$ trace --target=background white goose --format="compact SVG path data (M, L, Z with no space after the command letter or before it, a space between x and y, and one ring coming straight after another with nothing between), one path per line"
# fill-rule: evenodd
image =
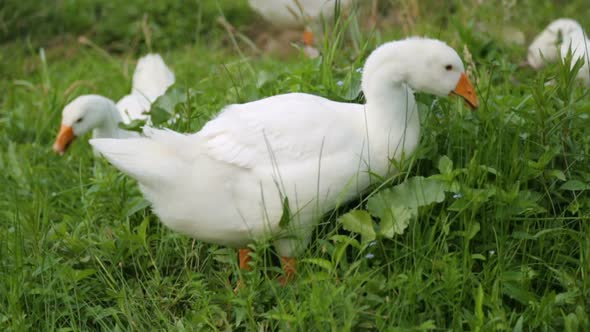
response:
M125 139L94 139L89 142L116 167L138 181L141 190L163 223L172 229L203 241L240 248L256 240L272 237L278 254L282 257L287 281L295 271L295 257L306 247L317 218L341 202L351 199L367 188L371 182L369 171L382 175L391 171L390 158L399 159L402 153L410 154L418 145L420 124L413 91L422 91L441 96L457 93L475 108L478 104L476 95L464 72L463 63L455 51L444 43L433 39L411 38L382 45L369 56L363 69L362 88L366 97L366 105L335 102L318 96L300 93L283 94L243 104L228 106L199 132L187 135L168 130L145 129L145 137ZM283 228L279 225L286 201L292 214L290 223ZM247 250L240 250L241 267L247 267Z
M52 149L59 154L63 154L75 137L80 136L93 129L93 138L121 138L137 136L137 133L124 130L118 127L120 121L127 124L136 119L149 119L149 115L144 112L150 111L150 105L160 96L175 82L174 73L168 68L159 54L148 54L139 59L133 75L132 89L130 94L124 97L116 104L111 100L105 97L97 95L84 95L76 98L63 108L61 126Z
M565 57L571 48L574 62L580 58L584 60L584 65L577 74L577 78L583 81L590 86L590 69L589 65L590 59L590 42L581 25L575 20L566 18L562 18L554 21L545 28L534 40L529 47L528 52L527 61L533 68L537 69L542 67L547 63L554 62Z
M320 30L320 19L322 18L329 20L333 18L335 11L335 7L338 3L342 8L347 8L353 0L253 0L249 0L249 5L267 21L280 28L287 29L301 29L303 33L302 40L304 42L306 54L312 58L320 54L314 46L314 31Z

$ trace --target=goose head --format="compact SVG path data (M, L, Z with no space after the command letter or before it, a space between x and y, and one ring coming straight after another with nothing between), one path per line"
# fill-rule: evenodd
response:
M73 140L77 137L83 135L89 131L98 128L112 125L113 119L113 115L118 114L114 103L110 100L104 97L96 95L86 95L78 97L63 108L61 126L52 149L59 154L63 155Z
M549 24L534 40L529 47L527 57L527 61L530 66L536 69L540 68L547 62L553 62L557 60L560 54L559 52L560 46L564 40L569 40L571 36L584 31L577 21L571 19L561 18L563 19L558 19Z
M452 94L462 97L471 108L478 108L478 100L474 89L466 75L463 63L456 51L443 42L435 39L417 38L408 39L386 43L374 50L368 58L363 69L362 88L368 102L382 98L386 98L392 89L404 83L415 91L430 93L439 96L446 96Z

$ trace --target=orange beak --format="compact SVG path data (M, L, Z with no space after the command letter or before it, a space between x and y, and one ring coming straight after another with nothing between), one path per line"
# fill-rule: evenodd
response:
M463 98L472 109L476 109L479 105L477 97L475 90L467 77L465 73L461 73L460 79L455 88L451 93L459 96Z
M53 146L53 150L58 154L63 155L71 142L74 140L75 136L72 127L66 125L62 125Z

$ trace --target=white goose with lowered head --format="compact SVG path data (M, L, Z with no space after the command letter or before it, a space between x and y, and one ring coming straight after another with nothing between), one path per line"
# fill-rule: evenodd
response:
M93 129L93 138L122 138L138 136L135 132L125 130L118 127L120 122L127 124L136 119L146 120L150 117L145 113L150 110L150 105L174 83L175 77L173 73L166 65L159 54L148 54L139 59L133 75L132 90L130 94L124 97L116 104L111 100L105 97L97 95L83 95L76 98L63 108L61 126L52 150L63 155L75 137L80 136Z
M309 23L314 22L318 22L320 18L331 19L334 14L336 5L338 4L343 7L350 6L351 0L258 0L249 0L249 5L267 21L279 27L288 28L302 28Z
M590 86L590 40L579 23L572 19L562 18L554 21L547 26L534 40L529 47L528 51L527 60L528 64L533 68L538 69L542 67L547 63L563 60L571 49L573 61L572 65L579 59L583 60L584 64L577 74L577 79L581 80Z
M336 6L340 6L340 8L348 8L351 4L352 0L249 0L249 5L268 22L279 28L286 29L301 29L303 33L302 38L305 47L304 50L309 57L315 57L319 55L319 51L314 46L314 31L321 31L321 19L331 20L336 12Z
M413 152L419 141L419 119L413 91L422 91L442 96L452 93L460 95L474 108L478 103L476 95L464 72L464 66L458 54L443 42L431 39L412 38L384 44L372 52L366 61L362 75L362 88L366 97L365 105L335 102L318 96L301 93L282 94L243 104L229 105L197 133L183 134L168 130L145 128L145 137L125 139L93 139L89 142L116 167L138 181L141 190L163 223L172 229L203 241L244 249L251 242L271 236L278 254L282 256L287 280L294 274L294 259L306 246L319 216L342 202L353 198L371 184L371 172L385 176L391 169L391 160ZM280 226L281 222L287 202L291 213L289 223ZM240 267L247 267L247 251L240 250Z

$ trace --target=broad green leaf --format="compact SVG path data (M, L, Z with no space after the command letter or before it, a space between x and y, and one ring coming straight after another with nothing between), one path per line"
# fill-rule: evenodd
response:
M438 166L439 172L442 174L448 174L452 172L453 168L453 164L452 160L445 155L444 155L439 159Z
M336 234L336 235L331 236L329 239L335 243L343 243L347 245L351 245L359 250L361 247L360 243L355 239L348 236Z
M381 191L369 199L367 206L369 211L374 215L380 217L384 216L388 213L391 206L413 208L428 205L437 202L441 202L445 199L444 190L444 185L442 181L435 179L420 177L411 178L404 182L388 190Z
M469 207L474 206L488 202L490 198L496 195L496 187L489 187L483 189L461 188L462 193L458 195L457 200L452 203L447 209L451 211L461 211Z
M389 190L383 190L374 195L375 196L370 197L367 203L367 209L371 214L380 218L386 218L387 214L390 209L391 205L396 203L391 199L391 194Z
M417 331L428 331L435 330L437 327L435 321L431 319L424 322L417 327L416 328Z
M570 331L581 331L580 324L577 317L574 313L569 313L569 314L563 317L565 327L564 330L569 332Z
M389 238L393 238L395 234L401 235L408 226L410 221L413 217L417 215L417 208L413 208L392 206L388 212L383 216L381 216L381 220L380 224L379 235Z
M560 187L560 190L577 191L587 190L590 189L590 185L578 180L570 180L566 182Z
M161 124L169 120L175 113L176 105L187 102L187 97L190 92L178 87L172 87L167 90L165 94L159 97L152 105L150 109L150 116L151 122L155 125Z
M121 122L118 125L118 127L125 130L132 131L141 132L143 127L146 123L146 121L144 120L138 119L134 119L128 124Z
M484 257L482 254L473 254L472 253L471 258L475 260L479 260L486 261L485 255Z
M211 256L215 261L226 264L231 264L229 263L235 262L235 255L236 257L235 249L231 248L227 248L226 247L222 248L218 248L210 251Z
M353 210L343 215L338 219L345 229L352 232L357 233L361 235L361 242L366 243L375 240L376 236L371 215L367 211L359 210Z
M480 231L480 225L478 222L474 222L470 224L469 224L468 228L464 233L467 240L470 240L474 238L476 234Z
M521 315L518 319L513 329L513 332L522 332L523 330L524 315Z
M352 101L358 98L358 97L362 91L361 86L361 80L358 78L353 77L348 85L346 90L344 94L341 97L345 99L345 100Z
M555 156L559 154L559 149L555 148L557 147L554 147L547 149L540 157L537 161L531 161L529 162L529 166L540 170L544 169Z
M260 89L264 87L267 83L271 82L276 82L276 81L278 74L277 72L271 72L263 70L258 73L256 83L256 87Z
M519 283L509 282L503 282L502 291L505 295L525 305L532 302L536 302L536 298L534 294L528 291L524 288Z
M137 234L140 238L145 247L147 248L147 229L149 222L149 218L147 217L145 217L141 223L137 228Z
M480 283L477 288L475 294L475 313L478 320L478 324L484 325L483 324L485 317L483 310L484 298L484 292L482 287Z
M307 259L303 259L302 262L305 263L309 263L320 267L324 269L329 272L333 271L333 266L331 262L325 259L319 258L309 258Z
M174 113L175 108L177 104L181 103L186 102L187 98L187 91L179 87L173 86L166 91L165 94L157 98L155 102L153 103L152 108L156 107L161 109L169 113Z
M537 192L526 190L521 190L518 194L517 201L513 203L513 207L516 209L518 214L527 214L529 215L537 213L542 213L546 211L546 209L539 205L540 204L536 203L542 199L542 195Z
M414 177L388 190L381 191L369 199L367 205L369 212L381 220L379 235L389 238L391 238L396 234L402 234L411 219L417 215L417 208L437 202L442 202L445 197L445 189L444 182L437 179L420 177Z
M498 175L498 171L494 168L484 165L480 165L480 169L491 174Z
M553 170L548 171L548 175L551 177L555 178L559 180L564 181L566 180L565 174L560 170L555 169Z
M568 292L563 292L556 294L555 299L555 304L559 305L572 304L576 303L576 300L579 296L580 295L578 291L566 291Z
M487 202L491 199L490 198L496 195L496 187L491 186L483 189L471 189L465 193L465 198L470 198L473 203L477 203L479 204Z

